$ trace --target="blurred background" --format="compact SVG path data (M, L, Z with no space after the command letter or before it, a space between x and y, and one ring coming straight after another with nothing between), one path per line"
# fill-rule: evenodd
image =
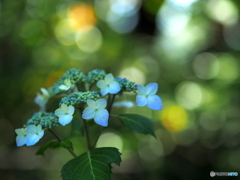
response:
M60 172L63 165L72 158L65 149L48 150L44 157L35 155L38 148L54 137L47 133L36 146L16 148L14 129L21 128L32 115L40 109L34 102L34 98L41 87L48 88L69 68L81 69L85 73L97 68L103 70L116 76L125 77L139 84L146 84L156 81L159 85L158 95L162 98L164 107L163 111L153 111L145 107L119 108L113 109L113 113L139 113L150 118L154 123L157 139L147 136L134 133L122 126L117 119L112 119L109 126L101 136L97 146L111 146L118 147L122 153L122 163L120 167L114 166L112 180L128 180L205 179L210 178L210 171L221 172L240 172L240 73L239 51L240 47L240 23L239 19L240 1L236 0L103 0L80 1L66 0L2 0L0 4L0 37L1 41L0 74L0 177L4 180L60 180ZM77 154L81 154L86 150L84 137L80 136L71 139ZM53 130L62 137L67 136L71 130L71 125L64 127L57 127ZM135 95L127 94L124 98L135 102ZM235 180L240 177L230 177ZM220 179L229 179L228 176Z

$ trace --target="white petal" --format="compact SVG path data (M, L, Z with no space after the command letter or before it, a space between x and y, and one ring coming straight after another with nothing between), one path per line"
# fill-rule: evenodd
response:
M146 93L145 87L142 85L137 85L138 94L141 95L145 95Z
M59 88L61 90L65 90L65 91L69 89L69 87L65 85L60 85Z
M26 142L26 136L17 136L16 138L16 142L18 147L21 146L23 146Z
M36 134L28 134L26 138L26 144L27 146L31 146L37 143L40 139L40 137Z
M32 134L30 133L35 134L37 133L37 127L34 125L28 125L26 128L26 133L28 134Z
M41 88L42 94L46 96L50 95L49 94L48 91L44 88Z
M109 87L106 87L100 90L102 96L104 96L109 93Z
M114 79L113 75L111 74L109 74L105 76L105 82L108 84L112 83L112 82Z
M59 118L59 123L64 126L67 124L68 124L72 121L73 117L74 116L68 115L64 115L60 117Z
M155 95L151 95L153 96L149 96L147 99L147 104L148 108L155 110L161 110L162 108L162 102L159 96Z
M95 110L96 106L96 102L94 100L88 99L87 100L87 104L90 108L94 108Z
M88 107L84 109L82 116L83 119L92 119L95 115L95 109L93 108Z
M65 104L61 104L61 105L60 109L64 112L67 112L68 110L68 106Z
M41 132L42 131L42 127L40 123L39 125L36 126L37 133Z
M65 112L63 112L60 108L56 110L55 111L55 115L59 117L63 116L64 114L65 116Z
M143 95L137 95L136 98L136 104L139 106L143 106L147 105L147 100L145 96Z
M99 109L99 108L102 109L106 107L107 103L105 99L98 99L96 102L96 108Z
M99 87L101 89L107 86L106 82L103 80L99 80L96 85L98 86L96 87Z
M148 83L150 84L146 85L146 95L155 95L158 89L158 84L156 83Z
M105 127L108 125L108 121L109 115L108 111L105 109L101 109L97 111L95 117L94 116L94 121L98 124Z
M68 114L71 115L73 115L75 109L73 105L72 107L70 104L68 111Z
M116 107L128 107L129 108L134 106L134 103L130 101L121 101L113 103L113 106Z
M21 128L19 129L15 129L15 131L18 136L22 136L26 135L26 131L25 128Z
M109 93L113 94L117 94L121 89L120 85L118 84L120 83L118 83L116 81L112 82L109 86Z

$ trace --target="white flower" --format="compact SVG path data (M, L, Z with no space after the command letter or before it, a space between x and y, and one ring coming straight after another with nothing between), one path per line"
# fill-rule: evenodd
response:
M42 94L38 93L34 101L35 101L35 103L39 105L39 106L43 111L45 108L45 106L48 101L50 97L49 92L44 88L39 89L41 90Z
M73 115L75 109L74 107L70 105L70 106L65 105L67 104L62 104L61 107L56 110L55 111L55 115L59 117L59 123L64 126L67 124L68 124L72 121L73 117L72 115Z
M107 103L105 99L100 99L96 101L95 101L88 99L87 102L88 107L85 108L83 112L82 117L84 119L94 119L94 121L98 124L102 126L107 126L108 124L109 113L108 112L106 109L103 109L106 107Z
M70 90L70 88L72 85L70 79L65 79L64 82L64 84L60 85L59 88L61 90L67 91L69 88Z
M100 91L102 95L103 96L104 96L109 93L112 94L117 94L121 89L121 88L118 82L114 81L114 78L112 74L109 74L105 76L104 80L99 80L96 85L101 89Z
M26 138L27 134L26 133L26 129L24 128L19 128L21 129L16 129L15 131L17 135L16 140L17 146L19 147L20 146L24 146L22 145L26 144Z
M27 146L31 146L35 144L42 138L44 134L44 130L42 130L42 126L40 124L37 126L33 125L29 125L25 128L17 129L15 131L17 135L16 140L17 146L23 146L25 143Z
M136 98L136 102L138 106L143 106L147 105L148 108L155 110L161 110L162 108L162 102L159 96L155 95L158 89L158 84L156 83L150 83L145 87L141 85L137 85L138 94Z
M44 134L44 130L42 130L42 126L39 124L38 126L32 125L28 125L26 128L27 137L26 138L26 144L27 146L31 146L35 144L42 138Z
M113 103L113 106L116 107L125 107L129 108L134 106L134 103L131 101L121 101Z

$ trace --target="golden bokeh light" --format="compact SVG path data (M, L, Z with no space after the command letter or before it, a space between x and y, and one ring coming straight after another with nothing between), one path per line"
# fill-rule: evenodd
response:
M73 29L75 31L84 33L87 32L92 29L92 28L96 23L97 19L93 8L91 5L87 4L76 4L71 6L70 6L68 10L68 17L70 24L70 25Z
M176 132L179 131L183 130L187 125L188 123L188 116L186 111L181 106L174 104L170 105L166 105L164 109L160 112L160 118L164 127L170 131Z

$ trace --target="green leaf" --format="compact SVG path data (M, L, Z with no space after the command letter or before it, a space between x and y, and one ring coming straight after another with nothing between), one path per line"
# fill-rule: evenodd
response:
M36 155L40 155L44 156L45 151L48 149L54 149L62 147L65 148L72 148L72 143L71 141L66 139L67 140L64 140L60 142L56 140L52 140L48 142L39 148L37 152L36 151Z
M67 162L63 167L61 171L61 175L63 179L64 180L109 180L111 179L110 174L111 176L111 163L116 163L114 164L120 165L121 159L120 155L121 155L117 148L111 147L105 147L101 148L97 148L87 152Z
M138 133L147 134L154 136L156 139L155 133L154 135L153 125L151 121L147 118L143 116L136 114L119 114L117 116L123 125L130 129L130 130L134 131Z

